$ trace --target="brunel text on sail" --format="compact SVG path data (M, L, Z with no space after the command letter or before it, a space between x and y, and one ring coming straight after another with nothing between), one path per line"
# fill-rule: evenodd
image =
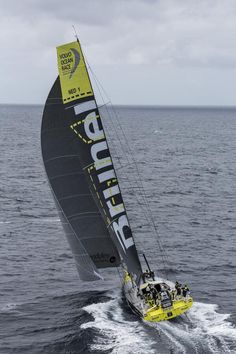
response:
M120 189L116 179L116 184L111 187L104 188L104 182L108 182L117 178L116 177L111 158L103 129L99 127L100 116L96 114L96 109L85 116L85 119L83 120L84 130L89 140L92 141L90 152L96 172L98 180L103 189L102 193L112 221L110 225L115 233L125 253L134 243L131 233L124 233L124 229L130 228L123 203L114 205L111 201L111 198L117 195L120 195ZM98 157L102 152L106 152L106 157L100 158ZM94 100L89 102L91 106L95 106ZM76 114L78 106L74 108ZM81 108L79 113L82 113Z

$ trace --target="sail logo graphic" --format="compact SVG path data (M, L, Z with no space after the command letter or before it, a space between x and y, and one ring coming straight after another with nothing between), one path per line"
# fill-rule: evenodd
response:
M64 53L60 54L59 59L60 57L60 61L62 73L64 75L69 75L69 78L70 80L78 67L80 62L80 53L74 48L70 48L70 50Z
M75 115L83 113L90 109L94 109L82 120L83 124L83 128L86 134L86 140L81 134L77 134L84 143L88 143L88 138L91 143L90 154L92 161L89 166L93 165L93 171L96 170L96 177L101 187L97 189L101 191L101 193L97 194L100 201L107 211L108 209L109 217L112 221L108 226L112 229L125 254L127 249L134 245L134 241L131 232L128 220L126 214L119 186L116 177L107 143L105 139L105 135L100 123L100 116L96 114L96 105L94 100L91 100L73 107ZM72 124L71 128L74 130Z

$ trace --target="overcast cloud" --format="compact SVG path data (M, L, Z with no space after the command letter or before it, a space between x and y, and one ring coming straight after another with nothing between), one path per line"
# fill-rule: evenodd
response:
M99 0L72 0L68 1L54 0L0 0L0 42L1 46L0 59L0 103L43 103L57 74L55 46L74 40L72 24L76 27L88 61L114 103L129 104L149 104L160 105L164 104L209 105L236 105L235 85L236 77L236 0Z

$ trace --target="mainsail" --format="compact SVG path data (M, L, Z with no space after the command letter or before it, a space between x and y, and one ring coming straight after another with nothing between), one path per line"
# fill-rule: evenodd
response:
M54 198L69 242L75 259L80 276L84 280L94 280L100 277L98 268L113 267L119 266L121 261L125 264L129 272L136 276L136 280L140 279L141 273L141 268L127 216L117 179L104 132L99 112L81 48L79 42L75 41L57 48L59 75L50 92L45 105L43 116L41 136L43 160Z

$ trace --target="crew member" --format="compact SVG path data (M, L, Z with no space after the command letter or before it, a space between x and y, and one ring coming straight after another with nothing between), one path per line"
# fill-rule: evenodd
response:
M146 270L143 274L144 277L146 278L150 277L150 274L148 270Z
M186 283L182 289L182 293L184 298L186 298L189 293L189 289Z
M174 300L175 299L176 291L177 290L173 289L171 291L171 299Z
M162 288L161 290L161 285L158 283L154 285L155 288L157 292L161 292Z
M176 291L177 289L180 285L180 284L177 280L175 283L175 287Z
M150 289L150 292L152 296L152 300L153 299L155 304L157 304L158 294L156 289L154 289L156 288L152 286Z
M181 296L181 285L180 282L179 284L177 280L175 284L176 294L177 296Z
M143 280L146 281L146 279L149 279L154 277L154 272L150 270L151 271L146 270L143 274Z

